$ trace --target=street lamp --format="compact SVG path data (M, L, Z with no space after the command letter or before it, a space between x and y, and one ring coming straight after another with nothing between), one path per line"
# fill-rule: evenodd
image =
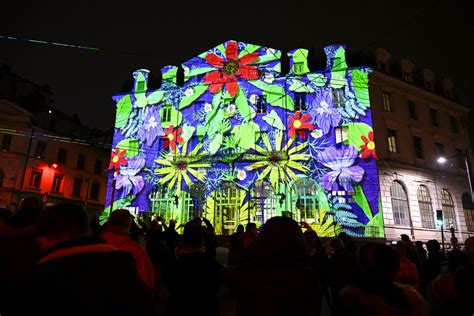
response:
M471 202L474 203L474 199L472 183L473 183L471 173L470 163L468 157L466 149L462 154L458 154L446 157L442 156L441 156L437 158L437 163L442 164L446 163L448 159L457 158L462 158L464 161L465 166L468 179L469 187L470 188Z

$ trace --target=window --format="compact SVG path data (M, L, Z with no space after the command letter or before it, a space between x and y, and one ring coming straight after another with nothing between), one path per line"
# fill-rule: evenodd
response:
M295 93L295 109L298 110L307 110L306 101L306 95L303 93Z
M12 141L12 135L10 134L5 134L3 135L2 146L2 151L8 151L10 150L10 146Z
M385 111L389 112L393 111L391 109L391 94L386 92L383 92L382 95L383 102L383 106Z
M101 174L103 170L102 171L103 167L103 161L101 160L96 160L95 162L94 173L97 174Z
M91 186L90 199L94 200L98 200L100 188L100 184L96 182L93 182Z
M425 89L429 90L433 90L433 83L430 81L425 81Z
M266 101L265 96L257 96L256 107L256 113L259 114L265 114L267 111L266 105Z
M391 192L392 209L394 221L394 225L410 226L409 210L408 201L407 195L402 184L398 181L394 181L391 186L390 192Z
M53 180L52 188L51 191L56 192L61 192L63 180L64 179L64 175L62 174L55 173Z
M464 209L464 212L467 229L468 231L473 232L474 230L474 210L470 209Z
M410 73L406 72L405 73L404 71L403 76L404 81L411 83L412 81L412 77Z
M337 127L335 128L335 132L336 144L338 144L348 140L348 128L347 126L343 126L341 127Z
M424 159L424 155L422 146L422 142L421 138L417 136L413 136L413 142L415 157L420 159Z
M33 169L31 172L31 173L28 185L30 187L39 189L40 187L42 175L42 171L38 169Z
M464 169L466 168L465 155L466 155L464 150L462 149L456 148L455 150L456 154L456 159L458 169L459 168Z
M439 125L438 119L438 115L437 110L433 109L430 109L431 121L433 126L438 127Z
M80 178L74 178L74 180L72 196L76 197L80 197L82 185L83 180Z
M67 154L67 150L62 148L60 148L58 154L57 162L61 164L66 164Z
M136 92L144 92L145 88L145 81L142 80L137 82Z
M387 64L385 62L381 61L379 61L379 69L384 72L387 72Z
M47 144L45 142L39 141L38 141L36 146L35 153L35 157L40 158L44 158L44 155L46 150Z
M416 104L416 103L410 100L408 100L407 105L408 105L409 117L411 119L417 120L415 119L417 119Z
M444 154L444 145L442 143L436 142L435 143L435 149L437 156L440 156Z
M294 72L297 74L301 73L302 71L303 73L303 68L304 66L302 62L297 62L299 63L294 63Z
M388 149L391 152L396 153L398 152L397 143L397 135L395 130L389 129L387 131Z
M332 92L333 99L333 103L335 108L342 107L344 107L345 103L344 93L343 89L333 89Z
M435 228L434 221L431 198L427 187L423 185L419 185L417 192L417 196L420 213L422 226L424 228Z
M171 122L171 119L172 105L167 104L165 105L164 105L160 114L161 114L161 122L164 123Z
M84 170L85 166L85 160L86 158L84 154L80 154L78 155L77 164L77 169Z
M450 117L451 129L453 133L458 133L459 130L458 129L457 118L453 116L450 115Z
M444 228L448 229L452 227L456 228L455 211L454 207L454 203L450 193L445 189L443 189L441 193L442 208L443 216Z

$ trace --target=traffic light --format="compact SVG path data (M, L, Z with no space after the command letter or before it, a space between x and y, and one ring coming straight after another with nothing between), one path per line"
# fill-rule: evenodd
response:
M440 228L443 224L443 215L442 210L438 210L440 209L436 210L436 214L437 224Z

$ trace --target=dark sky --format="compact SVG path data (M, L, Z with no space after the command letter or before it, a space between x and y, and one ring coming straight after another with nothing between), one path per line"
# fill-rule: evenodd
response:
M285 50L301 47L309 49L314 46L317 54L323 54L323 46L334 43L346 43L348 51L385 47L397 58L408 57L418 66L431 68L438 77L451 76L465 105L473 104L474 98L471 74L474 70L471 59L474 52L472 41L474 27L466 1L365 1L285 1L286 5L273 1L245 1L233 0L184 2L176 0L166 1L17 1L3 2L0 35L6 35L89 46L101 48L101 52L0 40L0 59L7 58L13 72L40 84L49 84L54 94L55 106L70 114L77 112L85 125L106 129L113 125L115 109L110 96L119 92L125 80L129 79L134 69L146 68L157 74L161 67L168 64L178 64L228 39L233 39Z

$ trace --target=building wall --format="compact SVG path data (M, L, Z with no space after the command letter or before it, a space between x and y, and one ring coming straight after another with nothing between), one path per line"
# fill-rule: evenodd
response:
M390 239L399 239L401 233L405 233L418 240L441 239L440 228L428 229L422 228L417 197L417 188L422 184L428 187L432 201L433 217L436 209L441 209L441 190L446 189L450 192L454 201L457 226L456 235L460 241L474 233L468 231L466 223L462 201L462 194L466 192L470 193L468 178L462 157L456 159L456 149L471 153L468 130L465 124L468 112L467 108L446 97L441 96L432 90L419 86L388 74L385 70L380 71L376 70L370 76L370 96L373 115L375 136L378 152L381 158L378 163L380 175L380 182L386 237ZM407 191L412 222L412 227L401 227L394 224L390 186L394 180L399 180L403 184ZM396 129L398 150L397 154L388 150L387 129ZM421 137L423 158L416 158L414 149L413 136ZM383 102L383 91L391 94L391 111L385 110ZM408 103L409 99L415 103L417 119L410 118ZM432 124L430 109L436 109L439 123L438 128ZM455 116L458 128L457 132L452 129L450 116ZM439 156L451 157L443 166L437 162ZM444 153L437 152L435 142L443 144ZM448 230L445 234L445 238L448 242L451 235ZM452 90L452 81L446 88ZM452 97L452 91L448 91L447 95ZM411 73L408 81L415 75ZM411 70L405 67L405 71ZM427 79L433 80L432 76Z
M109 156L107 150L90 146L87 142L73 141L36 127L32 135L31 114L14 104L4 100L0 100L0 119L2 126L0 130L0 147L6 135L12 135L10 147L0 152L0 169L4 175L3 183L0 189L0 205L16 211L19 194L21 194L20 198L29 195L37 195L46 198L49 204L64 200L74 201L83 204L87 204L88 208L102 211L105 198L107 181L105 174ZM34 169L42 172L40 187L35 188L28 185ZM52 186L55 173L64 175L62 183L58 192L52 192ZM81 194L77 197L73 196L74 177L83 179ZM65 164L57 163L59 147L67 150L67 158ZM36 157L35 154L38 142L46 142L46 149L41 157ZM92 183L99 183L100 187L97 199L90 199ZM80 153L86 156L85 166L84 170L77 169L77 158ZM96 159L103 161L99 174L94 172ZM25 162L29 146L30 150L27 164L25 170ZM57 164L56 169L51 164ZM25 176L23 180L23 172L25 172Z

